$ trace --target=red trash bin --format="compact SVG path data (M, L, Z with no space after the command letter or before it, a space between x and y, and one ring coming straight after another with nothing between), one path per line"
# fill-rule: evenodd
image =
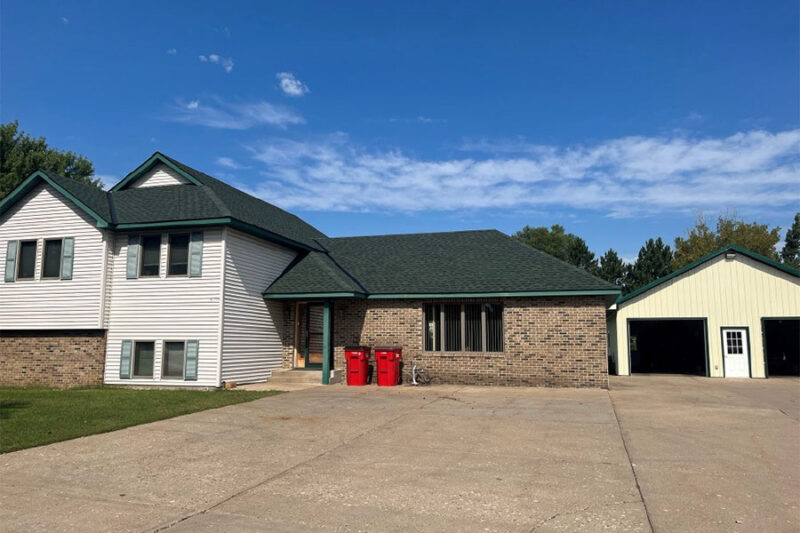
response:
M363 386L367 384L369 373L369 364L370 348L361 346L345 347L345 355L347 371L347 386Z
M398 384L400 376L400 364L402 357L402 348L398 347L384 347L376 347L375 352L375 357L377 365L377 384L380 386L394 386Z

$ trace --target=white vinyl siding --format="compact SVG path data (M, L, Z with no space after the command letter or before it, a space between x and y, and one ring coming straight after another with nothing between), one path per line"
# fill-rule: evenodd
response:
M789 274L740 254L730 260L721 255L628 301L619 304L614 321L608 323L616 331L608 335L614 339L612 356L616 359L618 374L629 375L628 319L647 318L706 318L710 377L723 377L721 327L749 328L750 368L752 377L765 377L763 346L760 320L765 317L787 317L800 315L800 279Z
M263 291L282 273L296 255L293 251L228 228L226 232L224 293L222 380L243 383L265 381L270 377L272 369L280 367L282 358L282 345L279 330L282 320L280 303L266 303L262 296Z
M153 187L187 184L191 183L185 178L166 165L161 164L155 166L142 176L128 186L133 188L142 187Z
M27 196L0 217L0 253L4 264L8 240L37 240L37 248L34 279L0 283L0 330L73 329L102 329L102 296L105 232L95 227L94 220L87 216L68 199L47 184L40 184L29 192ZM42 279L44 240L61 238L74 237L74 256L72 280Z
M167 276L168 233L162 233L159 276L128 279L126 273L128 234L120 232L115 240L112 266L108 274L111 279L105 378L107 384L190 386L219 386L219 333L223 251L222 230L218 228L204 229L202 277ZM161 374L164 341L199 340L197 381L162 380ZM122 340L155 341L154 374L153 379L120 379L119 370Z

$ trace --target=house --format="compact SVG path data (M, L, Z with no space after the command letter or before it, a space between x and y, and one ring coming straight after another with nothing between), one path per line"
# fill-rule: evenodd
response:
M607 387L606 309L619 295L618 288L494 230L331 239L299 218L157 152L107 192L45 172L36 172L0 203L0 252L5 275L0 286L0 382L7 384L41 384L63 386L99 383L112 385L217 387L227 382L246 383L267 381L277 369L318 368L324 383L344 367L345 345L402 345L406 361L418 361L443 383Z
M609 312L608 331L610 356L618 374L645 373L677 373L716 377L764 378L770 375L800 375L800 271L740 247L732 245L716 251L654 282L620 298Z

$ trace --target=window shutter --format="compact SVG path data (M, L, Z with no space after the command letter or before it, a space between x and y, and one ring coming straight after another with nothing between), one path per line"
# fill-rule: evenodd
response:
M203 232L192 232L191 235L189 264L189 277L200 277L202 274L202 264L203 242Z
M131 373L132 340L122 340L119 373L120 379L130 379Z
M17 255L18 241L8 241L5 266L5 282L14 282L15 280L16 263Z
M128 240L127 254L126 275L127 279L134 279L138 278L139 254L139 235L129 235Z
M186 345L185 376L185 380L190 381L196 381L197 379L198 364L199 340L187 340Z
M61 263L61 280L71 280L73 271L74 241L74 237L66 237L63 239Z

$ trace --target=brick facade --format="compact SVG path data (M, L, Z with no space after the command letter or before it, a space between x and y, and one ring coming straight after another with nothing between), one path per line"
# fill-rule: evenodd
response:
M423 300L352 300L335 302L333 317L334 341L334 368L344 368L344 347L350 345L400 345L404 351L404 376L406 380L413 360L427 369L437 383L492 385L578 387L608 388L607 368L606 305L601 297L543 297L539 298L511 298L493 301L503 303L504 353L448 352L423 352ZM292 367L294 355L294 303L286 303L284 307L284 367Z
M69 331L0 331L0 385L13 386L39 385L57 387L70 387L86 385L98 385L103 383L103 378L106 342L106 330L71 330Z

